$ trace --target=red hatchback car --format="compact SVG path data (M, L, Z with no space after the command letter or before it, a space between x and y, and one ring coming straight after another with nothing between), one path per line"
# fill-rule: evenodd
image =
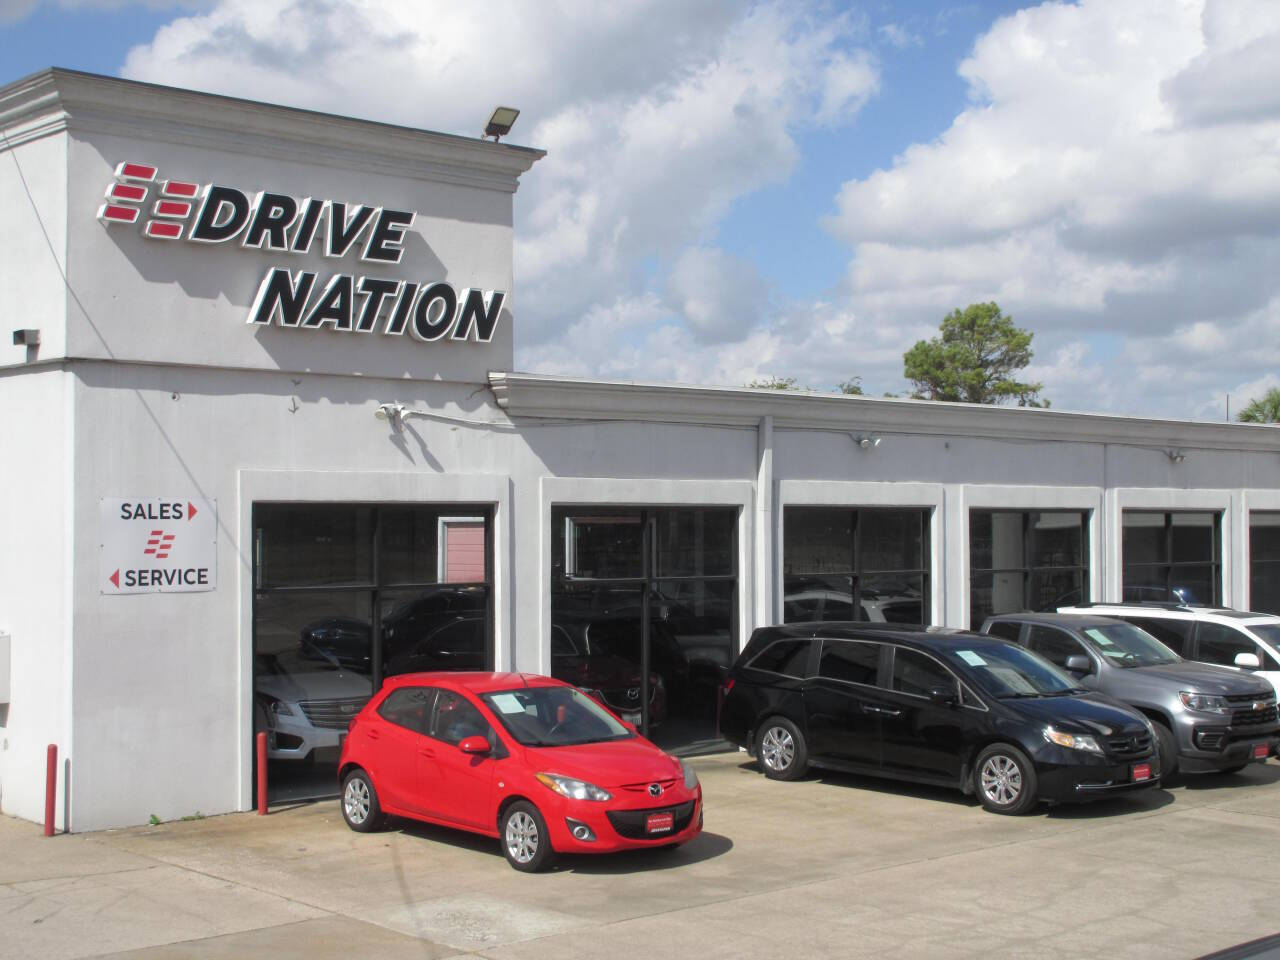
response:
M557 853L592 853L651 847L674 847L693 839L702 829L702 791L694 770L656 747L579 689L552 678L527 674L435 672L393 676L351 722L342 746L339 764L343 817L354 831L376 830L388 814L440 824L499 838L508 861L518 870L535 871L549 866Z

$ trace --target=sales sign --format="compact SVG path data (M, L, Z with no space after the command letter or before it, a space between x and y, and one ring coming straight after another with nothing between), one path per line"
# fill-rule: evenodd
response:
M160 592L204 592L216 589L216 501L180 496L155 498L103 498L100 502L101 545L100 564L100 591L103 595Z

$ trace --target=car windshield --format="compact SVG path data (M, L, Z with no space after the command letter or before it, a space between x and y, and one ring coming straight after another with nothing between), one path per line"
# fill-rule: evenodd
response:
M1058 696L1084 692L1071 678L1048 661L1033 652L1011 644L975 643L969 646L945 651L945 655L953 662L964 666L966 671L985 692L998 699L1009 699L1023 697Z
M1124 668L1164 665L1180 662L1181 657L1150 634L1140 628L1128 623L1116 623L1105 625L1085 627L1081 631L1092 643L1095 649L1114 666Z
M624 739L634 736L633 732L606 710L576 688L565 686L537 686L484 694L483 699L511 735L522 745L539 747L576 745Z
M1247 627L1249 631L1275 649L1280 649L1280 624L1254 624Z

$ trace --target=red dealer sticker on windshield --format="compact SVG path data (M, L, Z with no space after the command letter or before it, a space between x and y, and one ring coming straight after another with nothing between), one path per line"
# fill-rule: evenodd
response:
M674 814L671 812L649 814L646 819L646 832L650 834L655 834L669 832L674 828Z

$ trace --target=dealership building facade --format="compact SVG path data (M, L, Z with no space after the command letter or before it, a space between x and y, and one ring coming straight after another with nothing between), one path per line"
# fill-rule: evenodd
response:
M46 745L59 747L58 826L80 831L252 807L255 734L268 733L270 785L277 798L332 794L334 751L349 718L386 676L411 670L493 668L553 674L593 690L673 751L714 750L717 681L754 627L786 620L851 619L978 627L986 614L1086 600L1173 599L1280 610L1280 434L1274 428L732 388L586 380L512 372L519 301L512 274L512 196L541 151L54 69L0 88L0 280L13 333L0 343L4 464L0 495L0 811L36 821L43 816Z

